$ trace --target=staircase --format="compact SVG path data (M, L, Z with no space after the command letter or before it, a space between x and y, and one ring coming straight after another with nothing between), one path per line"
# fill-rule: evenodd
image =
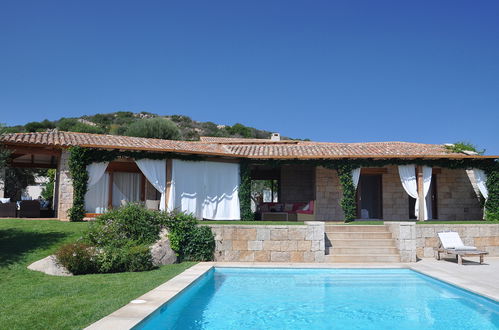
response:
M348 263L354 263L377 262L381 263L400 262L400 257L399 252L395 245L392 235L384 225L325 225L326 242L326 251L325 262Z

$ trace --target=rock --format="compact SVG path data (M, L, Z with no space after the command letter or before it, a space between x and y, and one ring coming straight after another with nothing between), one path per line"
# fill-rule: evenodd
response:
M177 261L177 256L175 252L171 249L170 245L170 241L168 238L168 231L165 229L160 232L160 239L153 244L150 248L152 258L154 266L159 266L163 265L172 264Z
M31 264L27 267L28 269L42 272L49 275L62 276L72 276L73 274L69 272L66 268L61 265L57 263L56 257L53 254L43 259L37 261Z

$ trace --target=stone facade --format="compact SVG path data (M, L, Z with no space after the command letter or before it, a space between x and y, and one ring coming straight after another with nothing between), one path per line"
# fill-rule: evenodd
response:
M415 222L385 222L385 225L389 230L392 234L393 239L397 248L398 248L401 262L416 262L416 226Z
M63 151L60 158L57 170L57 185L56 189L57 193L57 217L61 220L69 220L68 211L72 206L73 202L73 187L72 180L70 174L68 162L70 154L68 151Z
M313 221L311 222L305 222L305 225L215 225L209 225L214 233L216 245L215 252L215 261L238 262L323 262L325 257L325 242L324 223Z
M280 178L280 200L283 202L287 202L291 203L296 202L307 202L315 199L315 166L297 165L285 165L281 167Z
M462 240L465 245L474 246L482 250L489 252L489 256L499 257L499 224L429 224L427 225L423 224L416 226L416 253L418 258L434 257L435 254L434 249L439 246L438 232L447 231L453 231L458 232Z
M387 173L382 174L382 194L383 216L384 220L409 220L409 197L402 186L397 166L386 166Z
M440 173L436 175L437 195L437 207L438 219L447 220L477 220L482 219L482 207L466 171L462 169L448 169L442 168ZM343 220L344 216L340 204L342 196L342 191L338 176L336 171L317 166L316 171L316 197L315 208L316 220L322 221L329 220ZM409 220L409 198L401 184L397 166L386 166L387 172L382 174L382 191L383 219L388 221Z
M437 196L438 218L446 220L477 220L483 218L483 211L480 205L480 201L475 191L466 171L461 169L448 169L442 168L441 173L437 175Z
M322 167L316 167L316 191L315 212L316 220L320 221L331 220L337 220L344 219L344 214L340 205L340 201L342 197L342 190L337 173L336 171Z

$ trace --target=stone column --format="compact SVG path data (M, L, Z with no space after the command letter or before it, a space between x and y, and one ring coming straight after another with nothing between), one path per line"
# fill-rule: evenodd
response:
M62 151L60 159L58 164L57 173L57 179L56 183L57 187L57 198L58 202L57 209L57 216L60 220L69 221L68 210L73 206L73 183L70 174L68 162L70 154L69 151Z
M4 198L5 196L5 168L1 168L0 171L0 198Z

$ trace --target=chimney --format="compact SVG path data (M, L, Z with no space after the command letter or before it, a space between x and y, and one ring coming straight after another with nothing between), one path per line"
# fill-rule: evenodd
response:
M280 134L278 133L272 133L271 138L270 140L273 141L278 141L282 140L280 138Z

